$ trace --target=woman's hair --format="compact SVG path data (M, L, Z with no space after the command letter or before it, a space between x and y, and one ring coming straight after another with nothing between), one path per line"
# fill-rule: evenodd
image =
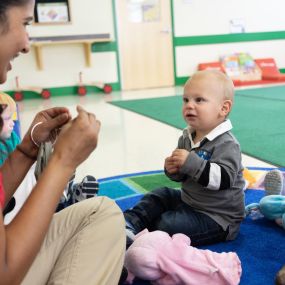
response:
M17 120L17 108L16 103L13 98L9 95L5 93L0 91L0 105L7 105L7 108L9 105L10 110L12 113L12 118L13 120ZM3 107L2 112L4 109Z
M8 105L0 104L0 133L1 133L3 126L3 122L2 115L1 117L3 111L7 106ZM4 150L2 149L0 149L0 159L3 159L4 158L6 154ZM0 143L3 143L6 148L6 144L4 140L0 139Z
M1 115L3 111L7 106L8 105L0 104L0 133L1 133L3 125L3 120Z
M0 0L0 32L5 31L5 30L7 23L7 15L6 13L9 8L19 6L23 6L27 4L31 0Z

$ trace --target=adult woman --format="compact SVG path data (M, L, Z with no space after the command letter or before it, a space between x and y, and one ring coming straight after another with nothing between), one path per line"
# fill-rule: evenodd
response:
M0 284L85 284L117 284L121 273L125 247L124 219L118 207L111 201L104 197L86 200L68 208L55 215L54 211L64 188L69 178L79 164L84 161L96 147L100 128L100 123L93 114L88 113L80 107L77 108L78 116L72 120L67 109L59 107L46 110L37 114L22 142L8 158L0 170L3 178L0 189L5 189L5 204L0 206L2 212L4 206L10 199L27 172L36 159L38 151L38 144L53 138L60 128L53 154L46 168L39 179L30 196L19 213L8 226L4 226L2 213L0 220ZM11 61L21 53L25 53L29 51L28 35L25 28L33 18L34 0L0 0L0 83L5 82L8 71L12 68Z

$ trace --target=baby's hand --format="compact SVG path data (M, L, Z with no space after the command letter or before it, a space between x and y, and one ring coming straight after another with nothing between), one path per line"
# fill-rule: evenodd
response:
M165 160L165 164L164 166L168 173L173 174L175 174L179 172L179 168L174 164L172 157L167 157Z
M184 164L189 154L189 151L188 151L184 149L177 149L175 150L174 150L171 157L173 162L176 167L181 168Z

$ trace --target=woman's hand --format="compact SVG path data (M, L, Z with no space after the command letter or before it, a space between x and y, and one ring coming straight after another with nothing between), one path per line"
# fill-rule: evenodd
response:
M6 192L6 201L9 201L12 196L24 178L31 166L37 158L39 148L34 143L31 138L31 129L39 122L43 122L34 128L33 134L33 138L37 144L54 138L57 130L69 121L71 116L67 108L62 107L58 107L45 110L38 113L35 117L28 131L24 137L21 143L17 146L15 151L9 155L1 169L4 178L3 180L4 188Z
M29 129L28 133L31 133L31 131L36 124L41 123L35 127L32 134L31 134L34 141L37 144L48 141L54 141L61 127L68 122L71 118L71 116L68 109L63 107L57 107L49 109L40 112L36 115Z
M101 123L96 119L95 115L86 111L82 107L78 106L77 107L78 116L74 119L68 122L61 130L54 147L53 156L63 161L65 167L75 168L87 158L96 147L98 142L98 136L100 129Z
M56 107L50 109L44 110L38 113L35 117L29 129L25 135L21 143L17 148L21 152L30 159L35 160L37 156L40 143L48 141L55 141L57 134L62 126L66 124L71 118L71 116L68 109L64 107Z

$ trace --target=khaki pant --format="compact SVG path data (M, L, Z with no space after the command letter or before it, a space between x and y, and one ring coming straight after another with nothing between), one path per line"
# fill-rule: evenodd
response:
M122 271L126 243L125 230L125 222L122 214L115 202L105 197L98 197L86 200L71 206L55 214L40 251L21 285L63 284L70 285L86 285L90 284L99 285L117 285Z

